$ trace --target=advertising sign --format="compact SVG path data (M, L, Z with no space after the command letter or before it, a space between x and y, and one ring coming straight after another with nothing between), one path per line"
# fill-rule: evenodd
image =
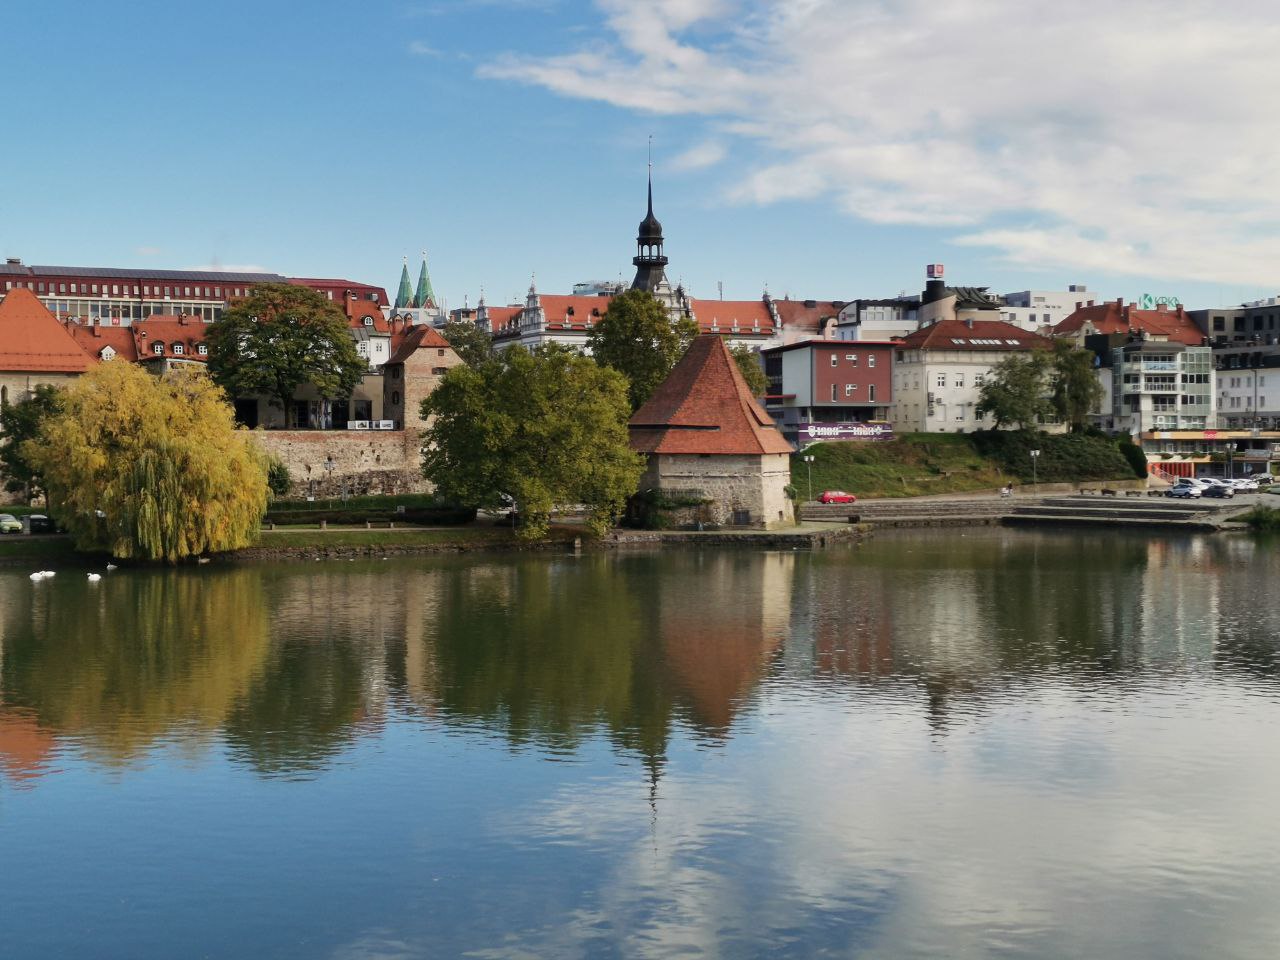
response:
M1158 305L1164 305L1175 310L1180 304L1180 300L1175 296L1159 296L1147 293L1143 293L1139 300L1139 309L1146 310L1152 310L1156 309Z
M927 267L927 279L944 279L944 264L929 264Z
M798 433L799 441L804 444L820 441L861 441L890 440L894 439L893 430L889 423L881 421L869 421L865 422L831 423L810 423L800 425Z

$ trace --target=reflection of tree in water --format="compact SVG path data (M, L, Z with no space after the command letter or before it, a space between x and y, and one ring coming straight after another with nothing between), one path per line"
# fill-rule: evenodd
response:
M253 571L240 570L131 572L113 574L88 590L82 579L45 582L5 609L5 652L0 679L3 701L11 708L23 708L60 737L76 737L97 760L114 763L132 758L179 725L208 734L217 729L264 665L270 635L259 574Z
M538 742L557 749L571 749L602 728L616 744L648 758L663 758L674 721L682 720L703 736L722 737L737 710L761 677L777 634L766 635L761 610L768 556L725 552L705 555L674 553L625 557L591 556L572 561L530 561L488 568L483 576L475 568L449 572L433 632L439 713L455 723L479 722L502 731L515 744ZM769 584L771 600L785 607L789 584Z

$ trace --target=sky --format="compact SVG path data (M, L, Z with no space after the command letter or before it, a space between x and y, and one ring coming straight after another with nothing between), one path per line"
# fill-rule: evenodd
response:
M699 297L776 297L850 299L920 291L926 263L945 263L949 282L1008 292L1084 283L1101 297L1175 296L1195 308L1280 294L1280 59L1280 23L1271 0L948 0L581 0L337 0L100 3L0 0L0 77L7 93L0 145L0 253L27 263L160 268L259 268L294 276L342 277L394 288L405 256L414 279L425 248L435 289L451 306L522 299L533 276L542 292L568 292L576 281L631 279L636 227L644 215L647 146L652 135L655 209L664 226L670 277Z

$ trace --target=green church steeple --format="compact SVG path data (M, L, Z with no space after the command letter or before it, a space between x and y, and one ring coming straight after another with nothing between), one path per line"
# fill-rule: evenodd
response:
M407 265L407 256L402 266L402 273L394 306L397 309L408 308L414 306L413 297Z
M413 302L414 308L437 308L438 306L428 273L426 254L423 250L423 258Z

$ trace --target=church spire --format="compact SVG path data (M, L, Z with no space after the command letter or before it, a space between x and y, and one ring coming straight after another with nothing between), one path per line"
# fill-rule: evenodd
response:
M401 309L408 308L413 306L413 295L407 265L407 258L405 256L402 267L402 273L396 299L394 305L395 309Z
M437 308L438 304L434 295L428 272L426 253L425 249L422 254L423 259L415 293L413 299L413 307L418 308Z
M647 215L638 228L636 256L632 260L637 269L636 276L632 284L632 289L642 289L652 293L660 287L666 287L665 267L669 259L663 254L663 236L661 224L654 215L653 204L651 142L650 137L650 154L648 168L648 196Z

